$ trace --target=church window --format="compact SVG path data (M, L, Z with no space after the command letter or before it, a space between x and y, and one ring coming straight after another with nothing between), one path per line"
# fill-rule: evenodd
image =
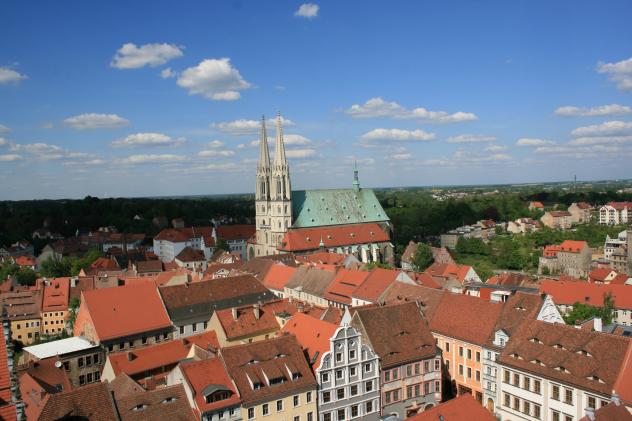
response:
M280 215L281 211L281 206L278 206L278 212Z
M284 210L287 215L288 210L287 205L285 205Z
M281 228L281 221L278 222L278 227Z
M277 180L277 196L281 194L282 190L281 185L281 181L279 180Z

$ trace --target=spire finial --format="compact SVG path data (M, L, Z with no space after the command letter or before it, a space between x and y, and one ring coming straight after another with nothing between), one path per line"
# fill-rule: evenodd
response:
M354 160L354 174L353 187L355 191L359 191L360 189L359 177L358 173L357 164L357 160Z
M282 120L280 112L278 110L276 120L276 134L275 151L274 166L282 166L287 164L284 145L283 136Z

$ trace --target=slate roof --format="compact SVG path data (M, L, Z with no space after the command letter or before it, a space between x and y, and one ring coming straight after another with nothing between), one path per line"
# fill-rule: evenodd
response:
M351 189L313 190L293 191L292 198L293 228L317 227L331 225L353 224L371 222L384 222L390 220L374 193L372 189L362 189L357 190Z
M242 275L234 277L218 278L213 280L162 287L159 290L172 322L180 324L187 324L194 321L209 320L214 311L232 307L268 301L275 298L273 294L251 275Z
M471 394L465 393L457 397L430 409L424 411L405 420L410 421L461 421L465 420L470 421L496 421L496 419L488 410L475 400Z
M82 306L86 306L92 320L97 337L102 341L163 329L171 327L171 323L155 286L152 281L133 285L87 291L83 291ZM138 316L142 311L142 317Z
M106 383L97 382L71 391L63 392L50 395L43 408L38 421L54 421L66 417L83 417L93 421L109 421L117 419L117 416L113 401Z
M193 391L194 400L198 410L203 413L233 406L239 405L241 401L236 389L221 359L219 358L210 358L205 360L185 362L180 364L180 368L188 384ZM203 392L211 385L217 386L226 390L230 391L231 395L228 399L207 403Z
M323 297L326 289L332 282L335 276L335 273L330 271L309 266L300 266L294 273L284 287L287 288L296 290L319 297Z
M221 353L229 373L233 379L240 393L244 406L249 406L279 398L303 392L316 389L317 383L298 342L292 334L282 337L224 348ZM273 379L282 377L286 380L270 387L266 379ZM262 386L255 390L251 385L250 381L258 383Z
M562 324L553 324L535 320L522 325L501 353L499 359L500 363L583 389L610 396L619 373L623 366L629 342L628 338L581 329Z
M184 388L182 384L178 384L149 391L145 391L117 399L117 407L122 421L151 421L159 419L178 421L195 421L196 418L189 404Z
M353 316L351 324L362 332L380 358L382 368L386 369L407 363L433 357L438 353L434 339L426 322L415 302L406 303L390 304L382 306L368 306L358 308Z
M478 345L484 345L492 333L502 309L502 304L481 299L477 297L461 294L456 294L445 292L430 321L430 329L434 332L450 337Z

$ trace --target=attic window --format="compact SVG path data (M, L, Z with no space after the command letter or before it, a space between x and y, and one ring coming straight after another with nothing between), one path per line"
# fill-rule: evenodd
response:
M146 404L139 404L132 408L133 411L142 411L146 409L148 405Z
M292 373L292 380L296 380L300 377L300 373L296 372L294 373Z
M531 360L530 362L543 367L546 365L543 362L538 359L533 359L535 360Z
M518 306L514 308L517 310L523 311L527 311L525 310L527 309L521 306Z
M563 345L558 343L559 344L555 344L553 347L556 349L559 349L566 350L566 349Z
M285 381L286 380L284 376L280 376L280 377L273 378L269 380L269 385L272 386L284 383Z
M253 359L247 362L249 363L246 364L250 365L258 363L258 361L254 359Z
M596 375L592 375L587 377L588 380L596 381L602 384L606 383Z
M530 339L530 342L535 343L542 344L544 343L537 338L535 337Z
M585 356L592 357L592 353L591 355L588 351L582 349L582 350L577 351L577 355L578 354Z
M399 336L403 336L408 335L408 332L403 330L401 331L396 335Z
M207 404L228 399L230 398L231 394L229 391L224 390L220 390L213 393L211 393L205 396L205 400ZM258 389L257 384L260 388L261 384L259 383L255 383L253 389Z
M280 353L280 354L275 355L275 358L283 358L288 356L285 354Z
M173 402L177 399L174 397L168 397L161 402L164 404L168 404Z
M332 239L332 237L329 233L327 236L328 239Z
M254 390L258 390L262 387L262 383L260 382L257 382L253 383L252 389Z
M559 367L555 367L555 370L560 371L565 373L570 374L570 373L566 368L562 366L557 366Z
M520 355L516 353L512 353L510 356L514 358L522 360L523 359Z

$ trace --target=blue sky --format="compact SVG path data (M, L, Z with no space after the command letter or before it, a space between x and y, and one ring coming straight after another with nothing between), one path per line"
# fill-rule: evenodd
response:
M304 3L286 1L200 2L56 2L4 1L0 27L0 197L4 199L209 194L253 191L257 152L257 122L263 114L271 118L279 110L284 119L294 189L351 186L353 161L357 159L363 186L395 186L530 182L581 179L630 178L632 157L632 4L628 1L483 1L401 2L345 1Z

